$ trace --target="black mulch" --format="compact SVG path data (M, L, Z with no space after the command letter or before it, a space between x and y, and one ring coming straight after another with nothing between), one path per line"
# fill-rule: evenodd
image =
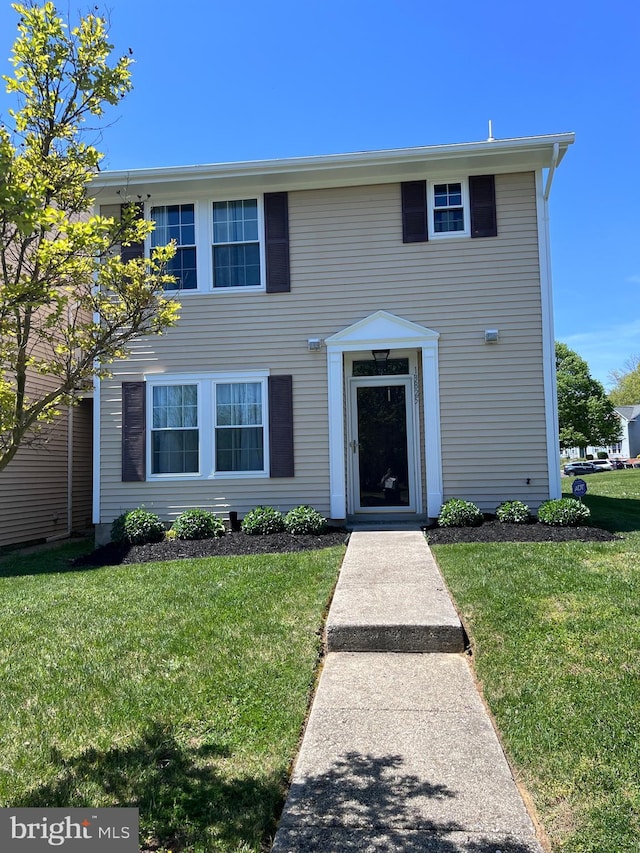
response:
M344 529L331 528L323 535L293 535L286 533L250 536L241 532L231 532L221 538L195 541L170 540L146 545L130 546L110 543L97 549L90 554L77 558L72 565L80 567L85 566L95 567L105 565L127 564L215 556L249 555L254 554L298 552L341 545L346 542L349 533Z
M434 526L425 529L428 542L435 545L441 544L511 542L562 542L575 541L588 542L611 541L621 537L601 528L592 526L561 527L542 524L534 520L525 524L515 524L501 523L494 517L485 517L484 523L476 527L457 527L449 528Z

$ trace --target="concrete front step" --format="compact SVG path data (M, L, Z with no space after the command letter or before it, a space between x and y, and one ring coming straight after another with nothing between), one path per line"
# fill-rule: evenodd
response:
M464 631L439 571L421 531L415 530L356 530L352 534L326 623L326 643L329 652L461 652L465 647Z

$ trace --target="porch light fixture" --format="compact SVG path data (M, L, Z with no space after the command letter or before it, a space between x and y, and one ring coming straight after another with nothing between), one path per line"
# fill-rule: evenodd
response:
M321 350L322 340L318 338L309 338L307 342L308 351L312 352L316 352Z
M497 329L487 329L484 333L484 339L486 344L494 344L498 342L499 337L499 333Z
M389 348L384 350L372 350L372 354L375 362L377 374L382 376L386 371L387 362L389 357L390 352Z

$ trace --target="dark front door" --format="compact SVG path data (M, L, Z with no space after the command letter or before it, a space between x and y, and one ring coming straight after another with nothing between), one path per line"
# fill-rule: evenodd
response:
M411 410L408 404L410 380L382 378L378 380L355 380L352 395L352 431L351 452L356 511L372 512L389 511L408 511L413 509L413 461L411 457Z

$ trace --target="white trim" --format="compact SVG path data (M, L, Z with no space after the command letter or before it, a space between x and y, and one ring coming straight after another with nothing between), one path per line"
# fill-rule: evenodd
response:
M146 482L157 482L195 480L223 480L268 478L270 469L269 400L268 379L270 370L261 369L253 371L237 371L190 374L144 374L147 412L146 435ZM233 384L251 382L260 384L262 389L263 469L252 471L215 471L215 388L217 384ZM199 468L198 472L152 474L152 442L153 388L161 385L197 385L198 426L198 454Z
M151 191L154 184L169 182L194 183L208 180L228 187L235 185L248 187L261 185L262 191L327 186L346 186L367 185L374 176L377 182L394 182L416 178L428 165L430 175L439 169L467 174L491 174L533 170L550 166L554 145L558 144L560 153L558 164L576 137L573 133L556 134L473 142L280 159L126 170L103 171L95 175L91 188L105 197L102 203L114 195L114 204L119 199L115 191L126 187L132 191L144 187ZM446 169L446 162L460 164Z
M344 395L343 350L327 348L328 376L328 412L329 446L330 504L330 517L336 519L346 518L346 475L345 458Z
M422 350L423 378L421 391L425 412L425 444L424 449L426 468L427 502L426 511L429 517L436 517L439 513L443 495L442 477L438 359L437 357L439 333L385 311L377 311L326 339L328 380L329 434L329 462L331 509L331 518L346 518L347 509L346 471L347 467L346 455L348 450L345 439L344 420L346 402L343 361L345 353L370 350L375 348L404 349L413 348Z
M241 198L234 198L233 192L216 197L212 197L205 202L208 206L208 258L209 270L208 275L209 285L208 292L219 294L225 293L256 292L266 292L266 242L264 204L264 193L243 194ZM260 285L225 287L214 287L213 252L214 245L213 238L213 204L218 202L241 201L251 200L255 199L257 203L258 237L260 272ZM238 241L237 245L242 245L242 241Z
M542 320L543 375L545 402L545 411L548 477L549 481L549 496L553 499L561 497L562 491L559 458L560 454L554 328L548 203L544 193L542 169L535 172L538 239Z
M443 483L440 412L438 349L436 345L422 347L422 362L423 384L422 394L424 411L425 453L427 504L426 509L428 518L435 518L439 515L443 500Z
M100 523L100 515L101 511L100 502L100 477L101 465L100 442L101 435L100 430L100 413L101 393L100 380L98 376L94 376L93 381L94 386L93 423L93 446L92 450L93 478L92 511L92 521L95 525Z
M183 190L178 197L170 197L170 193L165 192L145 202L144 209L145 218L151 220L151 210L155 207L160 207L190 205L194 205L194 233L195 241L197 288L166 290L164 294L168 297L182 298L191 294L260 293L266 292L266 242L264 204L264 192L224 192L204 194L194 188L193 194L187 196ZM257 203L259 256L260 260L260 286L215 287L213 279L213 203L254 199ZM145 239L145 256L149 258L152 246L152 234ZM185 248L190 248L192 244L185 244Z
M143 208L144 218L154 222L151 212L153 208L175 206L181 206L193 205L194 211L194 244L177 244L177 249L184 248L195 248L196 254L196 288L179 288L163 291L168 296L207 292L201 286L201 271L202 263L200 257L201 253L199 243L200 219L201 215L200 204L196 199L183 197L177 200L168 201L162 195L160 198L146 201ZM156 229L146 237L144 247L145 257L149 259L152 249L152 237Z
M430 178L427 182L427 200L428 232L429 240L467 238L471 237L470 220L470 200L468 182L468 177L452 177ZM435 195L434 190L435 185L446 184L454 184L461 184L462 205L442 208L435 208L434 199ZM435 213L436 209L446 210L462 209L464 229L457 231L435 232Z

